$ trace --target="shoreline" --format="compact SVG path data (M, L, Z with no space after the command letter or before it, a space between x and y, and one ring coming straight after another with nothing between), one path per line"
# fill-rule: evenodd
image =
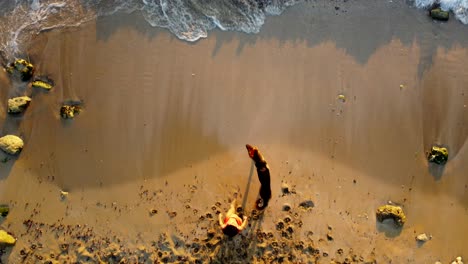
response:
M3 130L17 130L25 139L25 148L19 157L1 168L1 202L11 201L11 214L0 223L18 237L17 245L1 257L12 262L22 259L21 250L25 248L31 252L30 259L52 253L63 261L59 243L69 243L69 255L85 261L87 253L96 258L103 251L89 252L90 243L106 236L114 246L123 244L126 249L119 251L128 258L130 250L143 246L140 253L148 262L164 245L148 246L162 233L167 233L167 252L188 252L194 248L177 248L174 241L193 244L194 239L203 239L214 229L214 249L201 249L203 260L218 256L242 257L225 248L245 245L252 260L260 261L250 243L261 244L260 240L248 240L256 229L273 234L276 240L294 244L312 239L313 248L320 250L320 262L341 261L355 254L371 262L430 263L440 260L446 263L463 254L468 242L460 234L468 233L468 197L466 171L468 125L467 94L468 76L461 67L468 59L468 36L450 39L463 31L452 23L432 25L439 37L426 34L430 27L425 25L416 37L408 36L402 26L406 20L414 20L411 32L417 32L425 22L407 15L418 11L410 9L399 15L385 3L374 3L367 13L352 5L337 23L316 31L325 34L317 40L298 37L307 26L295 28L299 21L319 20L314 30L332 20L325 12L335 13L332 5L309 13L296 6L277 17L270 17L258 35L215 31L206 39L193 43L181 42L164 30L151 28L144 20L133 15L122 15L91 22L77 29L47 32L38 36L30 51L39 72L50 75L58 85L48 93L36 93L26 115L17 120L1 114ZM235 193L245 198L246 211L253 207L259 186L256 175L250 176L251 164L244 150L245 142L259 145L271 168L273 196L261 222L251 226L245 235L231 241L217 238L220 232L207 215L217 218L216 211L225 211ZM364 13L381 20L367 27L376 29L390 18L400 22L374 38L360 33L339 36L348 29L336 30L341 21ZM409 219L401 231L375 221L375 209L390 200L402 204ZM449 145L449 161L442 172L427 166L425 151L434 143ZM83 99L84 111L71 122L60 121L58 108L62 100ZM276 230L275 223L291 214L297 232L285 241ZM23 220L44 223L43 235L26 234ZM53 225L76 226L71 237L59 232ZM432 234L431 240L419 246L413 238L420 233ZM308 198L314 202L314 208L304 211L297 206ZM297 193L283 196L280 186L287 183ZM297 251L297 256L313 258L313 251ZM284 203L292 204L292 213L280 211ZM44 248L31 250L33 240L41 243ZM66 200L60 201L60 190L70 192ZM90 241L79 239L90 227ZM382 10L390 10L383 18L376 16ZM1 72L0 81L7 84L8 78ZM352 20L349 27L363 24ZM157 215L149 215L152 209L158 209ZM332 230L333 242L326 238ZM13 92L2 88L2 95ZM262 239L267 245L273 239Z

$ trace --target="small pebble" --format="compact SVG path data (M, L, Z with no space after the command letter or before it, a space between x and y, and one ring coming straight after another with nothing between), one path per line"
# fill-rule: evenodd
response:
M416 239L419 243L420 242L425 242L429 240L429 237L424 233L420 234L416 237Z

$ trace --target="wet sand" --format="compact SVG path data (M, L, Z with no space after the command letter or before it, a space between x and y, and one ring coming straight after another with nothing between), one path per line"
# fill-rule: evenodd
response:
M152 28L136 15L121 15L100 19L75 29L45 32L37 37L29 53L39 73L50 75L58 85L49 92L34 90L10 81L5 73L0 73L2 98L24 93L32 95L33 101L23 117L7 116L4 102L1 113L2 134L13 133L22 136L26 145L20 156L0 165L0 202L11 205L11 213L0 224L18 238L17 244L2 254L2 261L9 263L36 263L54 258L58 263L119 261L123 258L129 263L190 261L243 263L279 261L279 256L293 263L342 263L347 257L356 263L433 263L438 260L449 264L457 255L467 258L468 210L468 156L466 143L468 135L468 76L464 66L468 60L468 37L462 36L467 29L454 20L444 24L432 22L419 11L400 4L342 5L338 11L331 2L323 5L307 3L290 9L281 16L269 18L259 35L216 31L196 44L179 41L164 30ZM263 216L251 215L260 184L244 147L246 143L257 145L270 165L273 196ZM235 195L252 221L244 234L232 240L224 239L216 223L218 210L225 213ZM390 223L376 223L375 209L389 201L401 204L409 220L400 231ZM444 167L427 164L425 153L434 144L443 144L449 148L449 161ZM60 120L59 106L66 100L83 100L84 111L73 120ZM421 233L432 235L432 240L419 245L414 237ZM294 229L290 232L276 227L280 220ZM307 200L313 201L313 208L305 209L298 205ZM295 192L283 195L281 185L286 184ZM293 207L290 212L281 211L284 203ZM70 193L63 201L60 196L61 189Z

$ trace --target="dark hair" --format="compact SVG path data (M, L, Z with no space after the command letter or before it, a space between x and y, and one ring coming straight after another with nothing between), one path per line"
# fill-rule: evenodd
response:
M226 227L222 229L223 233L228 236L231 237L233 237L239 233L239 229L236 227L232 225L227 225Z

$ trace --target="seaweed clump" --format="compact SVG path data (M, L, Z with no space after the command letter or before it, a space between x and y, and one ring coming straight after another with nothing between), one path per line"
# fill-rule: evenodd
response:
M401 207L400 206L390 205L385 205L379 207L376 212L376 217L379 222L383 222L386 219L393 219L395 223L398 227L402 227L406 221L406 217Z
M23 81L29 81L33 75L34 71L34 66L29 62L23 59L16 59L15 61L7 65L6 70L9 73L13 75L15 74L19 74L20 79Z
M428 154L428 161L431 162L441 165L445 164L447 162L448 158L448 152L447 148L441 147L433 146Z

